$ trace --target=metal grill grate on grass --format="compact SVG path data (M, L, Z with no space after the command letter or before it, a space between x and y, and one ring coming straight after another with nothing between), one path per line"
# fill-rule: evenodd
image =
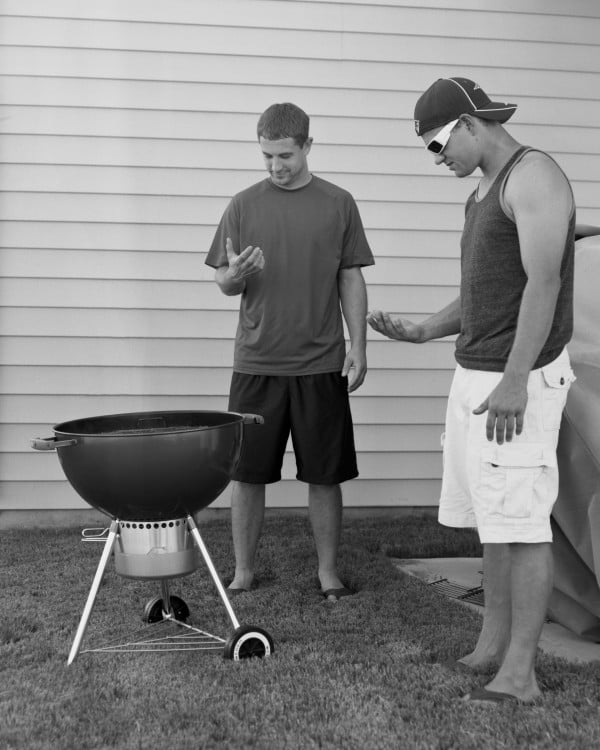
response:
M484 606L484 590L481 586L469 588L448 580L449 579L440 579L427 584L440 593L450 598L468 602L480 606Z

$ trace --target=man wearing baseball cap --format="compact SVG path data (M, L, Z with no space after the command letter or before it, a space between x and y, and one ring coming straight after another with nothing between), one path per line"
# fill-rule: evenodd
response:
M375 330L393 339L418 343L457 334L455 354L457 365L448 401L444 446L444 468L438 518L442 524L455 527L477 527L484 550L485 609L481 633L473 651L456 663L476 671L494 665L498 671L488 684L469 693L464 700L490 703L509 701L533 702L540 694L535 673L535 655L553 583L550 514L558 492L556 449L561 415L573 376L566 347L572 333L575 206L569 181L554 160L544 152L519 144L502 126L516 111L516 105L490 99L478 84L464 77L439 78L419 97L414 110L415 129L437 165L445 167L461 178L481 170L479 185L467 200L461 244L461 295L447 307L418 324L381 311L372 311L367 318Z

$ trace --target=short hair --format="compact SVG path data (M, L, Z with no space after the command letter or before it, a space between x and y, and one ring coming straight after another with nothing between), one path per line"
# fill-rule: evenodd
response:
M265 110L258 120L257 129L258 140L262 137L271 141L293 138L298 147L303 147L309 136L309 116L297 106L291 103L279 103L272 105Z

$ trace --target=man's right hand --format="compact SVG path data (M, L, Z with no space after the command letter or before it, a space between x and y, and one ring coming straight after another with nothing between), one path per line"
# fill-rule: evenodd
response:
M236 283L244 281L247 278L261 271L264 267L264 257L262 251L259 247L248 246L245 250L238 254L235 251L231 239L227 237L226 242L226 250L229 267L226 274L231 282Z
M411 322L398 316L393 316L386 312L379 310L373 310L368 313L367 318L367 323L377 332L387 337L392 339L414 343L421 343L425 340L424 335L423 326Z

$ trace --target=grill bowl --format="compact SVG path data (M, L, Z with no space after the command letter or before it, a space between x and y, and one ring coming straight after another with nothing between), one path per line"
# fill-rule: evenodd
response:
M85 418L54 425L56 448L63 471L74 489L87 503L115 519L161 521L191 514L209 505L226 487L239 458L245 421L249 416L230 412L206 411L156 411L119 414Z

